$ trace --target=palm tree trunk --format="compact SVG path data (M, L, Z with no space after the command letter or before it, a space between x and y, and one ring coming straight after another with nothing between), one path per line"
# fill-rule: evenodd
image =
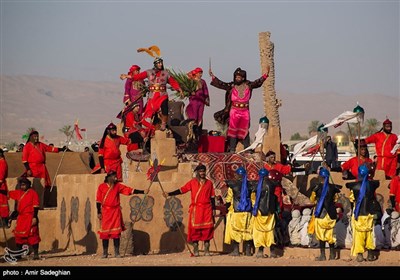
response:
M275 84L274 59L274 43L270 41L271 32L261 32L259 35L259 41L260 57L262 73L264 73L267 68L267 65L270 65L270 70L268 79L264 82L263 86L264 106L264 110L265 114L269 120L269 127L267 132L264 137L263 146L263 152L265 153L269 150L273 150L276 154L276 159L280 161L280 153L281 133L279 113L278 109L281 105L281 100L276 99Z

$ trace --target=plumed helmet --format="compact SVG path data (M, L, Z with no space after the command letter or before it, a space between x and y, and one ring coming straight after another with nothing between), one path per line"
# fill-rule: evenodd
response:
M266 176L270 173L269 172L267 169L263 168L261 168L258 173L260 177L261 176Z
M278 181L278 182L282 180L282 172L281 174L278 170L272 169L269 171L268 178L271 180Z
M320 168L319 172L319 176L321 176L325 178L329 177L329 170L328 170L325 168Z
M298 209L294 209L296 210L293 210L291 214L292 216L292 218L299 218L301 215L300 211Z
M247 78L247 74L245 70L243 70L239 67L234 71L233 79L235 80L236 75L237 76L241 76L245 81Z
M387 118L383 123L383 125L390 124L388 125L392 125L392 122Z
M246 171L244 167L242 166L240 167L236 170L236 173L239 175L245 175L246 173Z
M369 170L366 164L362 164L364 165L359 166L358 171L359 176L361 176L363 178L368 175L369 171Z

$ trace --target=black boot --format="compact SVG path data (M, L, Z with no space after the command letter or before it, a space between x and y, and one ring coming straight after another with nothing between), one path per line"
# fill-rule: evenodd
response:
M258 252L257 250L256 258L264 258L268 257L264 255L264 247L260 246L262 247L259 247Z
M240 256L239 251L239 243L238 243L235 241L232 242L233 246L233 251L228 255L233 256Z
M239 139L231 137L229 140L229 152L231 153L235 153L236 151L236 147L238 140Z
M315 258L316 261L324 261L326 260L325 249L325 241L319 241L320 255L320 256Z
M244 241L245 249L245 256L252 256L252 240L248 241Z
M198 241L194 241L193 243L193 247L194 251L193 254L196 258L197 257L199 256L199 252Z
M114 246L115 258L122 258L122 256L121 256L119 251L120 247L120 239L118 238L114 238L116 239L113 239Z
M270 248L270 257L273 258L278 258L278 255L276 251L277 247L276 249L276 245L272 244Z
M204 241L204 255L207 256L211 256L209 249L210 247L210 241Z
M103 239L102 242L103 249L103 253L102 258L107 258L108 256L108 252L109 240L107 239Z
M358 262L363 262L364 261L363 254L362 253L358 253L356 260Z
M377 260L377 257L374 251L372 250L368 250L367 260L369 261L373 261Z
M32 245L33 251L34 251L33 260L39 260L40 258L38 252L39 247L39 243L37 244Z
M333 244L329 244L330 250L329 260L335 260L336 258L336 254L334 246L334 242Z

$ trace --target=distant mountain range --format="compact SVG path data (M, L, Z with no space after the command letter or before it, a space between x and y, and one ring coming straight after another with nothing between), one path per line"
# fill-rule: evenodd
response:
M67 137L58 130L67 125L74 125L75 121L79 119L79 127L86 129L86 133L81 133L89 141L96 141L100 139L106 126L111 122L118 123L116 116L123 106L122 101L125 82L117 80L113 83L106 82L78 81L36 76L2 76L0 78L0 108L1 112L0 131L0 145L14 140L18 143L23 142L22 135L31 127L36 128L43 137L42 141L60 146ZM326 123L343 112L352 110L359 102L366 112L365 119L376 118L380 123L388 116L393 122L393 132L400 134L400 98L381 95L366 95L362 94L346 96L335 93L307 94L297 94L281 93L277 91L277 98L282 100L282 105L279 109L283 140L289 140L290 136L297 132L303 135L307 135L307 129L313 119ZM215 130L216 126L213 117L213 113L223 108L224 100L224 92L209 86L211 106L205 108L204 121L204 129ZM250 104L252 121L250 130L252 138L258 127L258 121L263 115L263 102L261 89L257 89L253 94ZM346 132L348 127L344 126L335 130L342 129ZM171 93L171 98L175 97Z

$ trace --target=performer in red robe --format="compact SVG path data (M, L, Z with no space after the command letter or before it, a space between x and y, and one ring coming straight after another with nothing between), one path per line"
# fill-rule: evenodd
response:
M391 178L395 176L397 164L397 157L396 153L392 155L391 151L396 144L397 140L397 135L392 133L392 123L388 118L383 122L383 126L382 130L364 139L367 144L371 143L375 143L375 146L377 158L377 163L376 170L384 170L386 176Z
M98 232L103 244L103 258L108 258L108 251L109 239L113 239L115 253L115 257L121 257L119 251L120 240L121 232L125 230L122 215L120 201L120 194L128 195L137 194L144 194L143 190L134 189L118 182L117 174L115 171L107 172L104 182L98 186L96 198L96 202L98 217L101 221L101 227Z
M6 160L4 156L4 152L1 148L0 151L0 190L2 190L8 192L8 189L6 180L8 176L8 165ZM8 220L9 212L8 199L6 194L4 194L0 193L0 217L2 220L2 225L6 225Z
M8 193L9 198L16 200L18 206L17 208L18 214L14 231L15 238L15 242L18 250L22 249L22 246L25 244L31 245L33 249L34 253L33 259L37 260L39 257L38 251L39 247L39 242L41 241L39 233L39 222L38 218L39 204L39 197L36 191L31 188L31 182L26 178L24 177L19 180L19 182L21 189L10 191Z
M44 178L45 180L45 187L51 187L51 181L46 165L46 152L55 152L64 151L67 147L59 148L50 146L39 141L39 133L36 131L32 131L29 136L28 140L23 149L22 156L22 162L24 165L26 170L25 173L27 177Z
M143 95L142 90L145 85L143 81L133 81L132 78L127 78L125 85L125 91L123 99L123 103L127 106L128 106L132 103L138 103L139 107L139 114L142 114L144 105L143 99ZM129 71L127 76L121 74L121 78L130 76L130 77L134 75L139 74L141 68L137 65L132 65Z
M395 211L400 212L400 169L399 167L396 171L396 176L395 176L391 179L389 187L390 187L389 197L391 202L392 207Z
M198 241L204 241L204 249L205 255L210 256L209 248L210 246L210 241L213 237L214 232L215 198L214 186L210 180L206 179L206 167L201 164L194 170L197 172L197 176L189 181L181 188L163 195L166 196L164 197L182 194L191 191L191 203L189 207L188 232L187 241L193 243L194 249L194 255L199 256Z
M117 129L116 124L110 123L106 128L100 143L98 154L99 160L99 164L94 167L92 171L92 174L98 173L99 170L102 173L107 173L113 170L117 172L117 177L119 181L122 181L122 163L123 161L121 156L120 147L121 144L126 145L130 145L131 141L125 137L117 135Z
M148 139L154 134L154 126L141 117L140 111L140 107L138 103L131 103L127 108L125 113L123 113L122 117L124 136L130 139L132 143L127 146L127 151L137 150L143 145L141 144L147 143ZM141 147L144 149L146 147Z
M160 56L160 49L156 46L151 46L149 49L143 48L138 49L138 53L144 51L150 55L155 58L153 63L154 67L131 77L133 81L142 81L146 79L148 80L148 85L150 93L143 114L143 118L150 118L160 110L161 110L161 125L160 130L165 130L166 128L168 117L168 103L167 82L175 90L180 93L182 99L183 97L183 93L177 81L172 77L168 71L164 69L163 59ZM129 74L127 77L130 78Z
M373 164L373 160L368 157L368 152L367 145L363 141L361 145L360 143L360 157L356 156L351 158L347 161L343 163L341 167L343 172L343 177L347 179L353 179L358 180L358 170L360 166L366 163L367 164L371 165ZM351 173L352 177L347 175L348 169Z

